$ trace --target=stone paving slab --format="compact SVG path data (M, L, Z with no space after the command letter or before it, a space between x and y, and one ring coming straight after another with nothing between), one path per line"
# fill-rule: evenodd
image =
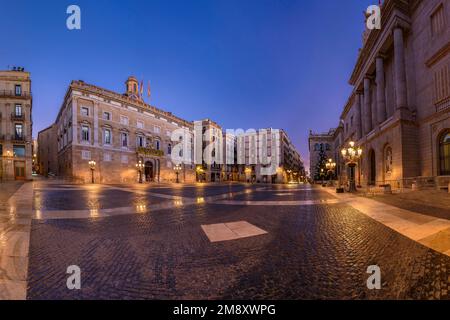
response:
M450 230L450 220L438 218L399 208L388 204L364 197L347 193L343 194L336 194L334 189L326 188L327 192L334 195L359 211L376 220L405 236L439 252L449 255L450 249L450 241L439 241L448 235L447 230Z
M201 227L211 242L217 242L233 240L250 237L266 234L267 232L245 221L240 221L236 222L230 222L218 224L202 225Z
M32 181L21 185L19 189L7 200L6 209L0 216L0 300L7 299L26 299L27 285L28 263L30 239L32 211L33 185Z

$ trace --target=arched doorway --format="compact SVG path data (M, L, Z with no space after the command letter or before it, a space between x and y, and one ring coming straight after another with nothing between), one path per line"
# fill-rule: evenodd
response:
M145 181L149 182L153 181L154 177L153 163L150 161L146 161L145 164L145 172L144 170L145 176Z
M376 159L375 152L372 148L369 153L369 185L375 185L376 183Z
M440 136L439 143L439 167L440 175L450 175L450 131L446 131Z

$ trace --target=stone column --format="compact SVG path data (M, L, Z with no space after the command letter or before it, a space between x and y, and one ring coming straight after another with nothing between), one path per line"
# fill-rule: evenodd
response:
M358 139L361 139L363 134L362 133L362 120L361 115L362 117L361 106L361 92L357 91L355 95L356 111L355 116L356 118L357 136Z
M72 98L72 127L73 133L72 140L72 144L78 144L79 139L78 134L78 110L78 103L77 99Z
M380 124L386 120L387 116L386 108L385 87L385 81L384 70L383 57L379 56L376 59L376 72L377 94L377 116L378 124Z
M396 104L396 109L400 109L407 108L407 101L406 78L405 64L404 43L403 32L402 28L398 26L394 28L394 53L395 75Z
M94 146L98 146L99 141L99 137L98 116L99 103L95 102L94 104L93 111L93 120L94 118L93 130L94 142Z
M371 99L371 94L370 90L371 82L370 78L366 77L365 79L364 77L364 108L365 130L365 134L369 133L372 129L372 120Z

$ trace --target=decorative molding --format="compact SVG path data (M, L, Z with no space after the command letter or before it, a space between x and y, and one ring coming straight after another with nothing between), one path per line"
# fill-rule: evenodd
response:
M449 41L426 61L425 64L429 69L431 67L445 57L447 55L450 53L450 41Z

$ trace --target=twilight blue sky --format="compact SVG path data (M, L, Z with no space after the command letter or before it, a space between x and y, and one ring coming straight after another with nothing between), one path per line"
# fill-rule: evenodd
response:
M30 1L2 1L0 9L0 24L2 32L2 45L0 49L0 69L6 69L10 65L23 66L32 73L34 135L54 121L70 81L77 78L122 93L124 89L124 82L130 74L150 82L152 89L151 104L189 120L196 120L208 117L218 122L225 128L285 128L307 163L308 155L307 139L309 129L321 131L337 125L339 115L351 89L347 82L356 59L363 28L363 12L369 5L379 3L375 0L137 0L78 0ZM71 4L80 5L82 13L82 30L70 32L66 27L66 7Z

